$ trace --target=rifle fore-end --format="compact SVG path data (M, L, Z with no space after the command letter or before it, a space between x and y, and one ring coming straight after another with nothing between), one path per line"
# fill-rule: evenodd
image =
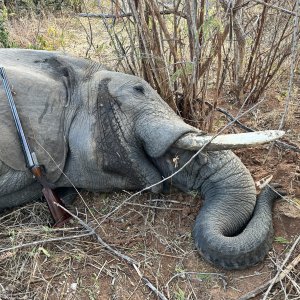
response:
M52 226L55 227L60 227L71 218L71 216L68 212L63 209L64 205L62 201L55 191L48 187L44 187L42 190L43 194L44 195L48 205L50 211L55 222L56 223ZM57 205L59 204L60 206Z
M53 227L61 227L65 223L71 218L71 215L65 210L61 207L65 207L64 203L62 201L57 193L52 189L51 188L47 182L47 181L44 176L42 168L39 166L34 166L31 170L32 173L35 177L41 184L43 187L42 192L47 202L50 211L55 223L54 223Z

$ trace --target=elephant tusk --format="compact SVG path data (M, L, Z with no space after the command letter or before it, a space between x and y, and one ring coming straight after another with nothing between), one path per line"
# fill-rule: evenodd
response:
M245 133L233 134L220 135L215 137L207 135L201 135L194 133L190 133L183 136L174 144L176 147L187 150L196 151L202 148L206 143L205 150L213 151L233 149L245 148L267 143L275 140L283 136L285 133L284 131L276 130L267 130L265 131L261 131Z

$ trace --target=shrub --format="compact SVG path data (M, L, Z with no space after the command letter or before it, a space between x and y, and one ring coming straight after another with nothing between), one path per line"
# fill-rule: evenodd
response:
M8 32L6 28L7 13L6 7L3 4L2 6L0 1L0 47L2 47L6 48L10 47L9 36Z

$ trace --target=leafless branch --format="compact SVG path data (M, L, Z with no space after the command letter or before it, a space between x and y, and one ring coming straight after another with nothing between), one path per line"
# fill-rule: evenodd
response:
M27 247L34 246L46 243L56 242L56 241L73 240L79 238L85 237L91 235L92 235L91 231L86 233L75 235L67 236L54 238L41 240L36 241L24 244L17 245L13 247L2 249L1 248L0 253L6 252L8 251L12 251L23 248Z
M286 277L297 265L300 261L300 254L298 254L288 266L284 269L283 268L285 264L288 260L293 251L298 243L300 239L300 235L298 237L292 246L287 256L278 272L274 278L268 281L255 289L251 291L239 298L239 300L247 300L253 298L258 295L265 291L268 287L268 289L263 298L264 300L268 298L267 297L274 284L278 283L280 281Z
M280 7L276 5L265 2L261 0L252 0L252 1L265 6L270 7L274 9L278 10L291 15L296 16L296 13L287 9L286 9L282 7ZM250 4L251 0L249 2Z
M253 132L258 131L245 125L241 122L240 121L235 119L230 113L223 108L219 107L216 107L215 110L222 113L223 114L231 121L234 121L236 125L237 125L244 130L248 132ZM300 153L300 148L296 146L277 140L278 141L274 141L275 145L283 149L289 150ZM213 107L213 105L207 101L205 102L208 106Z
M78 17L82 17L97 18L116 19L120 18L124 18L133 17L133 13L129 12L127 13L122 13L118 15L110 14L105 14L101 13L97 14L93 13L81 13L77 14ZM162 15L170 15L174 14L179 16L183 18L186 18L186 15L178 11L172 10L162 10L164 11L159 11L159 14Z
M77 216L73 214L62 206L58 204L56 205L66 211L76 220L87 230L89 234L95 236L96 239L99 244L103 246L106 250L110 252L115 256L123 260L124 260L135 269L141 279L150 290L154 293L162 300L168 300L149 280L142 272L139 267L140 263L128 256L115 249L105 242L95 230L95 229L90 226L85 222L83 221Z
M300 259L300 254L292 261L291 266L289 266L284 270L283 270L285 265L289 259L291 255L296 247L300 240L300 235L299 235L293 244L286 256L286 257L282 263L277 273L271 281L265 294L263 298L263 300L266 300L271 290L275 283L276 283L283 279L293 268L295 266L299 263Z
M285 103L285 107L280 124L279 129L281 129L284 127L286 119L289 109L291 98L294 81L294 77L295 69L297 54L298 43L299 35L299 13L300 5L299 0L296 0L296 15L294 19L293 42L292 40L292 51L291 49L292 55L290 69L290 76L289 81L288 92Z

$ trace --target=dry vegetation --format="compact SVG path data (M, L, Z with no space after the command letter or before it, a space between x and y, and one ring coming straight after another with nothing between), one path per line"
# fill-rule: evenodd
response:
M84 192L69 209L82 220L76 220L62 229L48 228L49 214L44 203L30 204L0 216L0 299L165 299L237 299L265 283L265 289L254 299L300 299L300 241L300 177L299 150L300 128L298 32L299 1L270 1L263 6L261 1L180 1L121 0L107 1L56 1L65 4L58 7L36 6L34 1L0 1L0 45L7 46L63 51L96 60L115 69L141 76L151 83L175 111L193 125L208 131L217 131L229 122L223 110L235 117L245 110L255 106L251 112L238 121L249 128L243 128L237 124L230 131L283 128L288 132L283 142L291 146L288 151L285 144L277 144L270 150L267 146L238 153L257 181L271 174L274 181L280 182L289 195L276 204L274 212L275 241L267 259L263 263L248 270L231 272L216 268L203 261L194 248L190 232L202 202L196 194L187 195L175 192L162 196L149 193L132 195L126 192L119 194L97 194ZM103 240L115 249L132 258L134 262L121 259L103 244ZM278 275L279 282L268 282ZM149 281L155 288L149 289ZM9 2L7 9L2 5ZM25 5L16 7L17 2ZM155 290L164 294L156 295Z

